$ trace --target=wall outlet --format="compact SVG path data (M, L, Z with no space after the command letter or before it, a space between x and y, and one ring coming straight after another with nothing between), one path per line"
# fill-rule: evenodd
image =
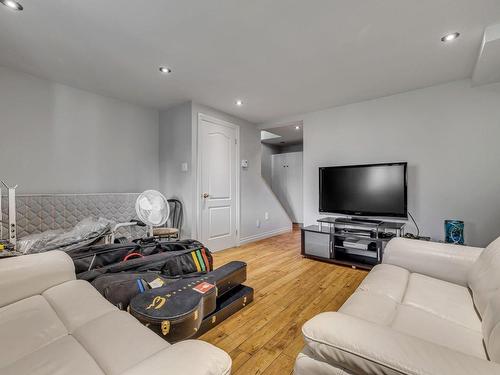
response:
M269 220L269 213L267 212L266 211L264 217L266 221Z
M183 172L187 172L188 170L188 164L187 162L183 162L182 164L181 162L181 171Z
M260 228L261 224L260 220L258 218L256 221L256 227L259 228Z

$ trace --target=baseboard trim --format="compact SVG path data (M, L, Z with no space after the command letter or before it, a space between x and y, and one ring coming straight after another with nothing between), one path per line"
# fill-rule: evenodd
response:
M240 245L246 244L257 241L263 239L275 236L281 234L287 233L292 231L292 227L290 226L286 226L288 227L281 228L274 230L257 234L252 236L245 237L240 239L239 244Z

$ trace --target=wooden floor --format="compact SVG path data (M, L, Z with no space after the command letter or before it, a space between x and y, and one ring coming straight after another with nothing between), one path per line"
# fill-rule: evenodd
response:
M255 292L254 301L249 305L201 337L202 339L215 345L229 353L233 361L233 375L252 374L291 374L295 358L303 346L301 327L309 319L321 312L337 310L357 287L368 272L302 258L300 254L300 231L296 227L293 232L266 239L236 248L225 250L214 254L214 266L218 267L232 260L246 261L248 276L246 285L253 287Z

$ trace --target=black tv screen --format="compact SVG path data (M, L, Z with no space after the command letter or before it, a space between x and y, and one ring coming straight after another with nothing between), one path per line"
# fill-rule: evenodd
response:
M361 216L392 217L407 217L407 163L378 164L319 168L319 212L336 213Z

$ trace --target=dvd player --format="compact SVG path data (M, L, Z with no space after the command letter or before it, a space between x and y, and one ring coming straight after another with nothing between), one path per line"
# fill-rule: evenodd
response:
M371 250L375 247L376 250L376 245L373 241L362 239L347 239L343 241L343 246L347 248L348 247L349 248L361 250Z

